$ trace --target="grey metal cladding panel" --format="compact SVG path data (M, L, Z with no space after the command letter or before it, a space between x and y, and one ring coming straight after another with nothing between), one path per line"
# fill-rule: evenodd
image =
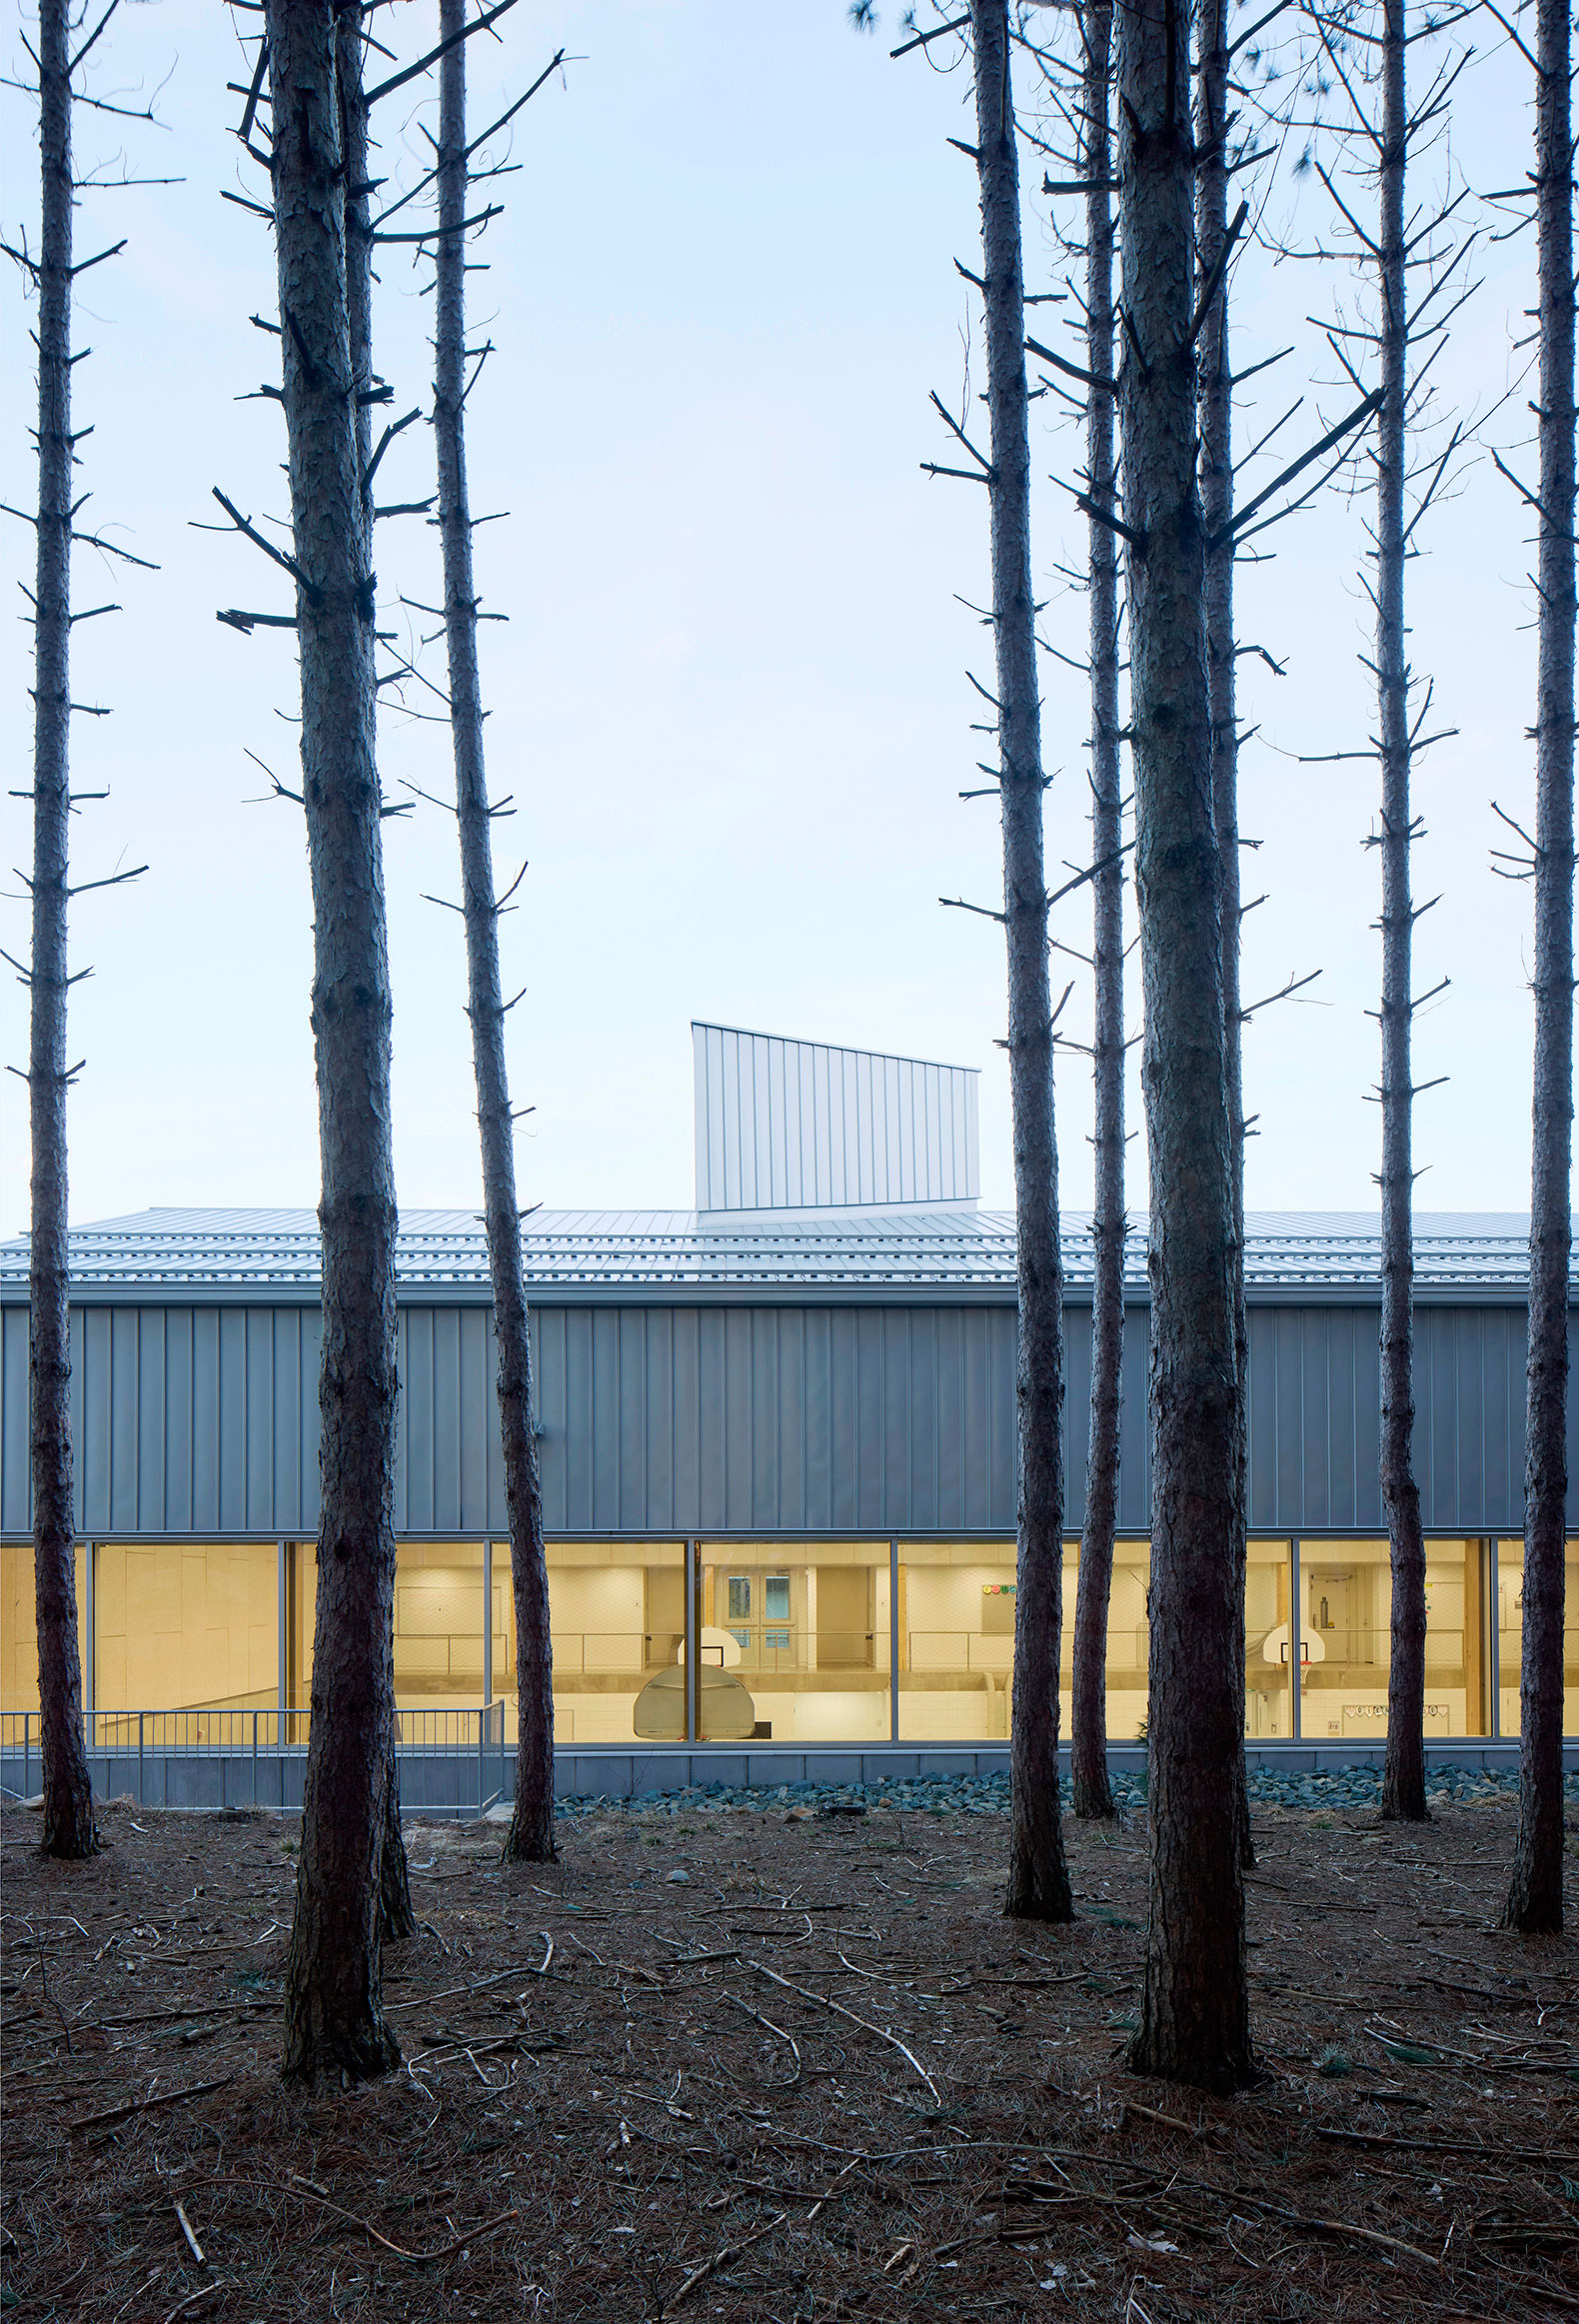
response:
M567 1458L565 1389L567 1357L567 1312L563 1308L541 1312L536 1316L535 1349L538 1359L535 1381L538 1413L540 1472L545 1527L554 1530L567 1529Z
M1275 1340L1278 1372L1278 1426L1273 1451L1277 1523L1294 1523L1293 1511L1303 1516L1306 1378L1303 1318L1298 1310L1278 1310L1275 1322Z
M165 1524L169 1362L168 1347L173 1318L167 1310L150 1306L140 1310L136 1352L136 1408L133 1421L134 1501L134 1528L141 1530L162 1530Z
M859 1420L856 1384L858 1363L857 1310L840 1307L829 1314L828 1400L829 1404L829 1455L828 1520L830 1528L851 1529L860 1523L857 1484L859 1449Z
M1362 1423L1356 1399L1357 1355L1356 1336L1362 1318L1353 1310L1319 1310L1325 1323L1326 1429L1321 1515L1313 1507L1305 1513L1305 1525L1352 1525L1357 1522L1359 1470L1358 1452ZM1372 1414L1372 1435L1376 1425Z
M303 1310L277 1310L271 1351L275 1423L272 1447L271 1502L273 1524L281 1530L298 1530L303 1524L301 1407L303 1363Z
M397 1326L397 1365L402 1386L397 1427L394 1520L397 1531L411 1530L422 1521L412 1513L424 1507L425 1491L431 1500L431 1445L428 1436L431 1414L431 1396L424 1392L431 1363L431 1309L401 1309Z
M801 1310L801 1341L803 1352L802 1454L802 1510L807 1529L815 1533L830 1528L833 1484L832 1317L827 1309Z
M917 1441L924 1441L928 1432L927 1417L917 1404L913 1355L914 1343L913 1318L908 1310L891 1308L881 1312L883 1407L880 1429L880 1497L874 1522L882 1527L907 1527L915 1524L911 1472Z
M78 1347L74 1351L73 1412L77 1521L85 1529L108 1529L113 1468L112 1435L113 1399L112 1339L113 1309L83 1312Z
M1126 1304L1122 1365L1123 1399L1121 1417L1118 1524L1127 1531L1146 1530L1150 1521L1150 1438L1148 1388L1149 1372L1149 1323L1146 1309Z
M931 1316L935 1362L936 1393L932 1481L933 1495L929 1516L916 1509L915 1524L946 1532L962 1526L964 1501L964 1423L965 1401L964 1360L964 1312L956 1307L933 1310Z
M672 1492L662 1521L681 1529L695 1527L701 1503L702 1480L701 1417L701 1317L697 1308L675 1310L672 1314L674 1376L672 1394Z
M118 1533L134 1531L137 1523L138 1409L139 1379L139 1312L135 1308L111 1310L110 1347L110 1418L108 1528Z
M909 1419L901 1489L889 1511L888 1524L924 1530L937 1530L939 1454L938 1319L937 1310L916 1310L905 1315L909 1327L906 1354L905 1401Z
M1086 1492L1089 1443L1089 1408L1092 1349L1091 1311L1087 1309L1066 1310L1064 1320L1064 1402L1062 1428L1065 1487L1064 1522L1066 1531L1077 1531L1082 1523Z
M1268 1309L1252 1309L1248 1316L1248 1470L1247 1515L1251 1529L1268 1530L1275 1524L1277 1511L1274 1468L1271 1453L1276 1431L1278 1388L1275 1339Z
M22 1533L31 1530L29 1312L20 1306L0 1308L0 1528L9 1533Z
M1484 1457L1487 1530L1522 1523L1526 1327L1523 1313L1509 1309L1484 1309L1482 1313L1488 1347L1496 1346L1497 1360L1489 1370L1486 1400Z
M806 1402L806 1318L803 1309L766 1311L777 1330L777 1351L774 1422L776 1431L780 1524L807 1529L805 1470L806 1464L805 1418Z
M276 1334L289 1328L289 1312L266 1308L245 1309L245 1437L243 1449L244 1499L243 1528L258 1531L271 1530L278 1521L274 1491L274 1442L278 1426L286 1416L277 1412L274 1349Z
M656 1529L668 1529L675 1525L675 1481L677 1446L676 1351L676 1316L672 1310L633 1310L633 1321L644 1334L643 1425L648 1454L643 1519Z
M611 1426L606 1459L612 1481L617 1527L628 1530L643 1527L652 1505L648 1391L651 1356L646 1317L640 1308L619 1310L616 1316L615 1355L619 1383L609 1418Z

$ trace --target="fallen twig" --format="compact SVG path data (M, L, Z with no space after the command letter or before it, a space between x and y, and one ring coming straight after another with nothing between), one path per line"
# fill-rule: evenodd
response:
M1472 2154L1488 2162L1509 2161L1572 2166L1579 2163L1579 2154L1538 2149L1512 2148L1486 2142L1427 2137L1411 2138L1316 2125L1315 2136L1321 2140L1420 2152L1447 2152Z
M836 1999L819 1995L785 1978L765 1965L747 1958L746 1965L783 1987L817 2005L843 2016L847 2021L887 2042L900 2051L929 2090L935 2104L941 2105L940 2097L933 2079L905 2043L890 2031L863 2020Z
M235 2078L228 2074L217 2079L186 2086L142 2100L132 2101L68 2123L63 2126L69 2134L112 2125L130 2117L224 2088Z
M1201 2136L1200 2129L1178 2118L1149 2107L1130 2099L1123 2099L1120 2104L1119 2123L1118 2128L1122 2128L1125 2117L1132 2114L1157 2124L1179 2130L1192 2137Z
M787 2214L780 2211L737 2244L724 2247L692 2272L666 2305L666 2312L672 2312L702 2282L728 2261L739 2255L783 2222Z

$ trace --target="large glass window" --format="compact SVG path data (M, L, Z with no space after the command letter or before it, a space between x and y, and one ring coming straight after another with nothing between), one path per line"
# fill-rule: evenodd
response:
M98 1546L95 1581L95 1668L97 1707L102 1710L267 1708L278 1703L278 1555L275 1543L111 1542Z
M1496 1620L1500 1733L1511 1738L1520 1734L1522 1724L1520 1699L1525 1548L1522 1538L1501 1537L1497 1544L1497 1597ZM1579 1734L1579 1540L1568 1540L1565 1546L1564 1636L1564 1734Z
M888 1740L889 1732L889 1549L886 1542L704 1543L699 1545L699 1734L703 1740L748 1739L801 1742Z
M454 1544L402 1542L398 1547L393 1630L395 1686L398 1706L403 1709L472 1709L483 1704L485 1669L484 1549L480 1542Z
M1386 1739L1392 1577L1386 1540L1301 1542L1301 1731L1311 1741ZM1426 1544L1427 1608L1425 1734L1430 1739L1488 1732L1488 1634L1485 1544L1478 1540L1430 1540Z
M34 1548L30 1541L0 1543L0 1713L36 1713L39 1708ZM79 1642L86 1683L86 1646L87 1548L81 1544L75 1550L75 1580Z
M1003 1741L1009 1734L1016 1589L1016 1546L1013 1541L956 1543L900 1541L898 1577L898 1727L901 1741Z
M685 1681L681 1658L685 1631L685 1579L683 1542L552 1542L547 1549L554 1672L555 1733L558 1745L685 1739ZM506 1696L506 1734L513 1739L516 1733L515 1605L508 1583L508 1542L495 1548L495 1689ZM666 1682L646 1705L657 1724L638 1722L637 1707L650 1683L662 1675Z
M1252 1539L1248 1542L1244 1612L1245 1638L1245 1732L1247 1739L1288 1739L1292 1732L1292 1674L1297 1660L1292 1613L1290 1548L1288 1542Z

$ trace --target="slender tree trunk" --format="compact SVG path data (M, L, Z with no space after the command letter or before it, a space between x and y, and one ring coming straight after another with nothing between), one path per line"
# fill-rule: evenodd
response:
M552 1651L541 1494L532 1403L532 1366L509 1088L477 645L477 611L464 437L465 333L466 45L458 40L441 61L435 413L450 685L473 1049L498 1361L498 1380L516 1617L519 1737L515 1805L505 1853L523 1861L555 1858ZM465 21L465 0L441 0L441 39L458 34Z
M1413 833L1404 599L1408 328L1404 210L1407 137L1405 0L1383 0L1383 110L1380 185L1379 277L1383 399L1378 420L1376 655L1383 789L1380 843L1382 871L1382 1132L1381 1484L1389 1531L1392 1595L1387 1737L1381 1813L1388 1818L1426 1818L1424 1777L1425 1557L1418 1486L1414 1471L1411 1018L1412 907L1409 856Z
M400 2056L382 2009L380 1910L394 1712L392 1626L395 1555L392 1514L396 1414L395 1196L390 1114L391 1012L375 737L375 581L369 560L348 307L346 192L334 14L328 0L269 0L266 17L273 105L274 198L302 692L302 767L316 929L312 1014L318 1082L322 1171L323 1323L318 1579L311 1722L295 1912L286 1969L284 2072L302 2079L335 2068L354 2079L386 2071Z
M1566 0L1538 0L1536 142L1541 336L1539 596L1535 914L1535 1035L1527 1390L1520 1817L1504 1924L1531 1933L1560 1931L1563 1917L1563 1649L1573 1086L1574 688L1575 622L1575 343L1570 22Z
M975 81L991 466L989 490L992 591L997 687L1010 1079L1017 1237L1018 1338L1016 1380L1018 1483L1017 1586L1013 1678L1010 1859L1004 1909L1010 1916L1067 1922L1074 1912L1062 1844L1058 1760L1062 1536L1062 1272L1058 1217L1038 690L1029 532L1029 457L1019 190L1006 0L972 0L970 15Z
M1117 540L1109 524L1089 523L1089 630L1093 863L1109 865L1093 881L1093 968L1095 1019L1093 1046L1095 1187L1091 1381L1086 1490L1074 1619L1071 1767L1074 1812L1081 1817L1111 1817L1114 1806L1107 1765L1105 1703L1107 1632L1118 1494L1124 1317L1125 1183L1123 959L1121 829ZM1082 16L1083 58L1081 175L1086 181L1086 367L1095 380L1111 380L1114 360L1110 105L1111 0L1094 0ZM1086 412L1087 490L1096 508L1117 514L1114 414L1111 394L1093 387Z
M1248 1330L1244 1283L1244 1119L1240 961L1241 898L1238 825L1233 542L1225 533L1233 513L1232 394L1226 277L1218 285L1200 332L1198 377L1202 514L1205 529L1205 631L1210 708L1213 818L1219 856L1224 1051L1230 1149L1233 1240L1231 1256L1236 1349L1234 1551L1238 1604L1243 1608L1247 1571ZM1198 287L1203 291L1222 264L1228 234L1229 0L1201 0L1196 103ZM1236 1667L1239 1688L1241 1747L1235 1774L1241 1855L1247 1866L1254 1861L1243 1749L1244 1667L1242 1636Z
M346 187L346 265L348 333L353 375L358 385L356 412L359 475L366 479L372 452L372 405L367 399L377 382L372 359L372 247L369 199L370 176L367 113L363 97L363 39L360 6L342 5L336 19L336 66ZM406 1940L417 1934L399 1806L398 1712L392 1718L385 1787L385 1838L381 1866L381 1930L385 1940ZM359 501L367 538L363 551L369 572L374 567L372 491L365 483Z
M75 1579L69 1298L67 1100L70 562L73 519L70 343L74 198L67 0L40 0L39 34L42 219L38 266L38 497L35 629L34 843L30 990L31 1241L30 1246L32 1483L43 1793L42 1851L60 1858L84 1858L97 1844L85 1738Z
M1212 815L1210 705L1205 643L1203 525L1197 479L1194 162L1191 132L1189 11L1183 0L1122 0L1118 10L1122 278L1127 346L1120 377L1140 919L1145 1006L1143 1073L1150 1161L1152 1521L1148 1738L1150 1889L1141 2023L1129 2050L1135 2068L1217 2091L1242 2083L1251 2072L1235 1766L1242 1752L1242 1618L1234 1556L1236 1485L1232 1173L1224 1050L1218 851Z

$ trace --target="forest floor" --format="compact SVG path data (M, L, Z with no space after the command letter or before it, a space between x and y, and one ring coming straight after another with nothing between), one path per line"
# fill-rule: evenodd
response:
M41 1862L35 1815L3 1814L4 2315L124 2324L277 2324L483 2318L638 2324L1003 2317L1260 2320L1565 2318L1579 2314L1579 1943L1496 1931L1514 1812L1499 1800L1440 1810L1428 1827L1381 1827L1374 1815L1257 1810L1248 1924L1258 2086L1221 2102L1127 2074L1118 2055L1136 2004L1144 1912L1144 1830L1066 1825L1079 1919L1056 1930L1001 1919L1002 1816L730 1808L667 1815L610 1809L563 1818L556 1866L503 1867L494 1826L407 1823L421 1935L387 1953L386 1991L405 2063L380 2085L303 2091L278 2080L278 1998L299 1828L288 1819L108 1809L105 1851L85 1866Z

